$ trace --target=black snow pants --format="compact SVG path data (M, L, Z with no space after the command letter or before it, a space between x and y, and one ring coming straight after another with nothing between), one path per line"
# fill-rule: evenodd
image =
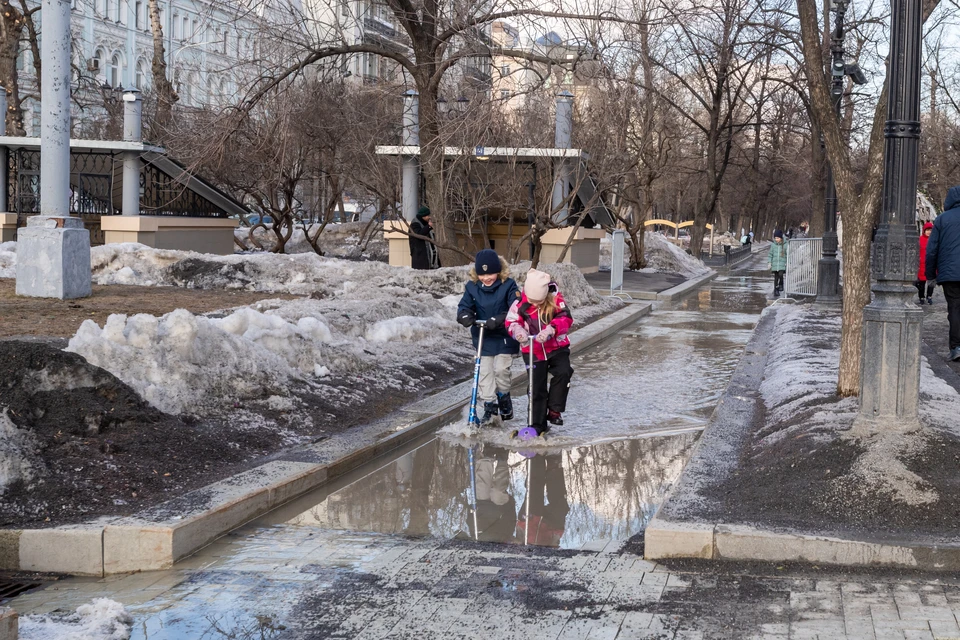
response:
M960 281L954 282L945 282L941 283L946 300L948 309L949 329L949 346L951 350L960 346Z
M565 411L571 379L574 371L570 363L570 351L568 346L549 353L547 361L535 360L533 375L532 405L533 409L533 426L539 429L547 429L547 413L549 409L561 413ZM529 354L524 354L524 361L529 364ZM534 342L534 349L542 348L541 344ZM548 375L552 377L548 387Z
M774 288L775 294L784 291L784 281L785 271L773 271L774 281Z

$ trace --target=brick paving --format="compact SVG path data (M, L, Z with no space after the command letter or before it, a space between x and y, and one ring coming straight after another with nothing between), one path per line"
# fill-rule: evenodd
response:
M726 568L721 565L673 568L643 560L619 542L599 541L580 550L557 550L321 530L287 525L237 531L171 570L95 579L67 579L13 600L12 606L25 615L71 611L99 596L121 601L134 616L133 639L246 638L388 638L424 640L430 638L670 639L727 638L900 640L960 638L960 581L950 576L882 572L853 574L822 569L763 566Z

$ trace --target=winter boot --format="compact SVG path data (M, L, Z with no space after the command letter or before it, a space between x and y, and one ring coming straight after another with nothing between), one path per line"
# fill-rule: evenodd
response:
M490 401L484 403L484 413L481 419L481 423L485 424L497 417L499 407L498 403L496 400Z
M927 303L928 305L932 305L933 303L932 297L928 297L927 299Z
M499 412L501 419L505 421L513 419L513 413L514 415L512 400L509 392L507 393L497 392Z
M564 423L562 418L561 413L553 410L548 410L547 417L547 421L551 424L559 426L563 426Z

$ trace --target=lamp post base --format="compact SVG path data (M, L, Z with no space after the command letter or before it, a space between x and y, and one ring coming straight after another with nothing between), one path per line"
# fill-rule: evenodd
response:
M818 262L817 294L815 300L815 304L826 306L838 306L842 304L842 298L839 285L840 269L840 262L836 257L826 256L821 258Z
M874 299L864 310L864 316L860 384L860 412L856 423L865 427L872 425L882 429L886 425L896 425L898 429L919 427L918 406L920 375L920 357L923 311L912 303L913 289L906 283L894 281L882 281L873 287Z

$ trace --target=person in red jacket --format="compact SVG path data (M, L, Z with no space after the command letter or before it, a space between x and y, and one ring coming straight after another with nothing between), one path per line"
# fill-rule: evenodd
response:
M936 286L936 281L928 281L926 277L926 257L928 241L934 227L933 223L928 222L923 225L923 232L919 239L920 255L918 275L918 280L914 283L918 290L919 300L917 304L923 305L925 300L927 304L933 305L932 296Z
M563 426L562 414L565 410L571 379L574 371L570 363L570 342L567 334L573 324L573 319L558 286L547 273L532 268L527 274L521 298L513 303L506 317L505 324L510 335L521 344L521 351L528 365L533 357L532 421L539 435L549 430L549 424ZM551 378L548 390L548 374Z

